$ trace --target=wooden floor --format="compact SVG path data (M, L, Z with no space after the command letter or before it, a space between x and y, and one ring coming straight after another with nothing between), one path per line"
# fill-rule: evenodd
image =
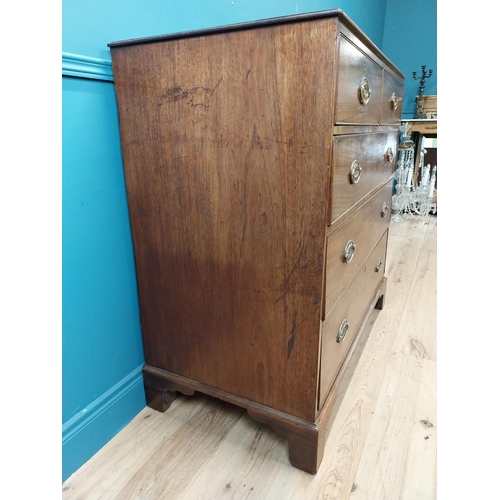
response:
M120 499L189 500L215 499L320 500L432 500L436 498L436 333L437 329L436 292L437 215L422 221L391 222L386 272L388 283L385 307L382 311L374 310L360 344L359 354L352 360L331 417L323 462L317 474L311 475L291 467L288 460L287 442L270 428L254 421L241 409L203 395L179 396L165 414L146 408L122 431L62 485L62 500Z

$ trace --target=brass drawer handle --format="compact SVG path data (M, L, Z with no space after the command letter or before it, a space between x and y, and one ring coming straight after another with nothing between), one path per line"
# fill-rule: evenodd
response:
M394 155L391 147L388 147L386 154L386 157L388 162L392 162Z
M344 340L348 332L349 326L349 322L345 319L344 319L341 324L339 328L338 334L336 339L337 343L342 343Z
M391 103L391 108L393 112L397 110L398 106L398 99L395 93L393 93L390 99Z
M382 259L379 258L377 261L375 268L375 272L377 273L380 272L381 266L382 268L382 263L383 263Z
M359 89L358 88L359 93L358 98L359 96L359 100L362 105L366 105L370 99L371 93L372 92L369 85L368 81L366 77L363 77L360 82Z
M387 203L385 202L384 201L381 212L381 216L382 218L386 216L389 208Z
M360 179L362 169L357 159L355 159L352 163L350 169L350 174L349 172L351 184L355 184L358 183Z
M353 258L355 250L355 245L352 240L349 240L346 245L344 251L343 255L343 259L345 263L350 263Z

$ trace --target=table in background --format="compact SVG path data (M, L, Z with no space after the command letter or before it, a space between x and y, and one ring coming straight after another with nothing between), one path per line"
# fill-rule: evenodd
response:
M416 186L418 181L419 173L420 156L423 146L423 138L437 138L437 119L412 119L410 120L402 120L402 123L406 123L410 126L407 131L407 136L412 138L416 145L415 154L414 177L414 185Z

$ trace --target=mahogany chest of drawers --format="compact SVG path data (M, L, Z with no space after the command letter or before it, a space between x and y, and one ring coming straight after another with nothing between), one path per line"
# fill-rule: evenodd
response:
M385 260L404 76L341 10L332 10L170 35L110 43L120 125L121 141L136 264L145 359L143 373L147 404L164 412L177 390L187 395L199 391L246 408L252 417L271 426L288 439L290 460L293 466L314 474L321 463L325 443L326 425L343 371L372 308L382 308L385 290Z

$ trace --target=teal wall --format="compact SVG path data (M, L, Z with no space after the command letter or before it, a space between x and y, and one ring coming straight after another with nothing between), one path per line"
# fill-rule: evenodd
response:
M384 52L406 76L405 85L405 92L402 110L402 119L413 118L416 108L416 97L419 92L419 82L413 79L412 73L417 72L417 79L421 76L422 68L425 64L427 71L433 69L433 75L425 81L424 95L437 95L437 0L387 0L386 9L386 15L382 48Z
M109 60L110 56L107 44L112 41L184 31L286 15L336 8L343 9L380 48L382 42L385 18L385 10L386 0L310 0L301 2L288 0L193 0L178 1L166 0L150 0L146 2L139 0L63 0L63 22L62 31L63 51Z
M63 195L63 340L62 376L63 482L145 407L141 373L143 357L133 252L120 148L118 118L107 42L161 34L340 7L407 76L424 64L434 63L408 36L408 26L401 24L404 17L400 6L430 5L435 11L436 0L339 0L335 2L323 0L296 1L284 0L245 1L237 0L188 0L184 2L124 0L63 0L62 19L62 83ZM427 50L435 52L435 36L432 44L429 36ZM403 109L412 107L406 98ZM411 60L407 59L407 50L411 50ZM416 24L415 32L422 32ZM416 9L415 15L424 13Z
M62 368L63 474L64 478L78 467L144 407L144 396L138 369L143 362L134 261L120 148L117 111L113 83L109 81L65 76L63 80L62 120L63 130L62 172L63 288L62 346L63 350ZM122 394L120 401L128 401L125 410L119 413L117 394ZM128 381L132 373L136 374L132 384Z

